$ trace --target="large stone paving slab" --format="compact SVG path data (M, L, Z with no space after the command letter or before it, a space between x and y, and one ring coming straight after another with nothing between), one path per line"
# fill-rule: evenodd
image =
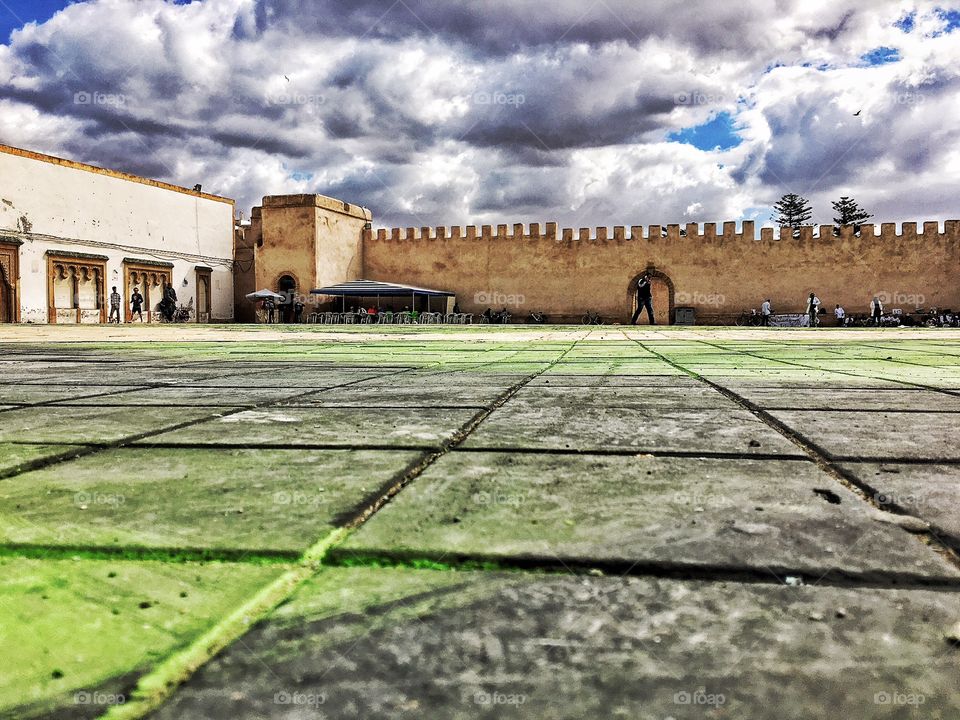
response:
M738 409L737 405L716 390L700 382L696 385L677 387L611 387L607 386L591 387L570 387L546 385L525 386L513 398L510 404L525 404L532 407L552 407L557 406L611 408L674 408L678 409L721 408Z
M736 391L747 390L754 388L791 388L817 390L838 390L879 388L896 390L911 389L901 383L886 379L834 374L821 376L799 375L782 375L773 376L765 371L748 372L735 375L730 375L723 373L712 373L706 376L711 382Z
M690 410L657 407L649 408L607 408L588 405L561 405L545 408L511 400L503 407L493 412L467 440L465 446L474 448L601 451L616 450L702 452L740 454L775 454L797 456L801 454L796 446L745 410L737 408Z
M439 380L410 383L408 379L400 377L391 385L365 383L335 389L312 395L290 399L279 404L306 407L341 406L364 407L485 407L491 404L510 387L510 383L491 382L483 385L460 385Z
M928 460L932 462L939 460L960 460L960 423L956 414L948 413L899 412L886 411L838 412L787 410L771 410L770 414L815 444L830 456L839 459L893 459L904 458Z
M24 440L42 443L98 443L113 442L148 432L155 432L184 423L219 414L224 409L213 407L179 408L161 407L89 407L41 406L21 408L4 412L0 424L0 443Z
M416 452L283 450L123 449L104 452L0 481L0 542L43 546L188 549L300 553L330 532L418 457Z
M360 569L325 570L289 603L195 675L153 716L154 720L278 718L508 718L680 720L723 717L780 720L844 717L868 720L919 717L944 720L960 716L960 654L943 640L943 630L960 614L960 598L954 594L898 590L861 591L837 588L688 582L648 579Z
M939 411L960 413L960 397L938 392L915 389L891 389L881 388L859 389L823 388L796 388L748 387L735 390L744 398L764 408L792 409L852 410Z
M540 559L551 565L563 560L620 566L693 567L744 569L763 575L799 574L820 579L825 573L873 576L905 574L960 578L958 571L897 526L877 521L878 512L819 470L813 462L605 456L573 456L456 452L438 461L335 551L342 558L373 556L438 559L463 557Z
M86 449L72 445L63 446L55 445L4 443L0 443L0 474L13 473L28 466L32 466L36 463L55 458L69 458Z
M475 372L456 370L449 371L434 369L411 372L380 380L370 381L375 385L393 384L397 386L412 387L435 385L447 387L456 387L471 386L488 387L493 386L506 388L529 378L533 375L534 371L526 372L495 372L498 366L494 366Z
M32 560L0 557L0 645L5 657L0 679L0 717L22 720L29 718L59 718L72 720L99 717L128 690L132 681L169 653L191 641L284 570L278 565L137 562L125 560Z
M943 538L949 544L960 550L960 466L938 464L849 463L841 466L873 490L873 497L882 506L891 506L929 522Z
M173 443L198 446L237 445L257 445L296 446L329 445L341 447L376 446L405 447L436 447L451 439L461 426L470 420L478 411L471 408L434 409L424 408L321 408L275 407L266 409L244 411L179 430L153 436L136 444Z
M16 384L0 384L0 403L30 404L57 401L67 401L82 397L102 396L109 393L111 397L114 393L136 389L137 386L93 386L81 389L74 385L60 385L56 384L38 385Z
M542 375L532 379L529 383L529 387L625 387L649 387L686 388L703 387L703 383L695 378L685 375L665 376L643 375L585 374L570 375L553 373L548 375Z
M65 400L57 404L94 406L101 405L157 406L196 406L235 407L277 402L312 391L304 388L266 388L256 387L242 388L220 387L192 387L170 386L166 387L145 389L99 397L82 397L72 400Z
M258 372L234 373L223 372L217 377L201 380L194 380L187 378L177 381L180 385L196 385L200 387L250 388L291 388L305 390L327 388L382 377L390 377L397 373L397 369L363 369L359 370L341 369L333 367L305 370L298 368L280 368L264 369Z
M622 362L599 361L589 362L560 362L546 369L544 375L609 374L629 376L676 376L685 375L682 371L665 362L654 360L640 360L635 362L626 361Z

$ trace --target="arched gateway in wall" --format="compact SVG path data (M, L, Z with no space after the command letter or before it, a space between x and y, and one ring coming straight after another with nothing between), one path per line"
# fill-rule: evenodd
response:
M649 273L651 277L652 299L655 319L658 324L668 325L673 323L675 319L675 295L674 284L668 275L652 266L648 266L645 270L636 274L628 283L626 293L626 305L628 309L624 321L629 322L637 307L636 287L642 274ZM636 322L641 325L648 324L647 314L645 310Z

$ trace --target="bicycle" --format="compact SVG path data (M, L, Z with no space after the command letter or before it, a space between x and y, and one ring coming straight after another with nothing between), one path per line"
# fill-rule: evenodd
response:
M581 319L581 323L585 325L602 325L604 321L596 312L589 310L583 315Z
M738 326L762 326L762 315L755 309L748 310L750 311L745 310L736 318L735 323Z
M191 298L189 303L185 305L176 305L169 321L161 309L159 313L159 320L163 323L185 323L189 322L193 314L193 302Z

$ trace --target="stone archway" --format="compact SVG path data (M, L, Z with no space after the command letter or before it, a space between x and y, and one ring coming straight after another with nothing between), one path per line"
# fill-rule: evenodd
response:
M651 264L644 271L636 274L628 283L626 291L626 305L628 310L625 322L629 323L637 306L636 292L637 282L644 273L649 273L652 280L652 297L655 321L659 324L670 325L674 323L675 317L675 291L673 282L669 276ZM638 319L638 324L648 324L646 311Z
M288 323L293 322L293 306L299 285L297 278L292 272L285 272L278 277L276 285L276 291L284 296L284 300L279 302L278 309L283 322Z

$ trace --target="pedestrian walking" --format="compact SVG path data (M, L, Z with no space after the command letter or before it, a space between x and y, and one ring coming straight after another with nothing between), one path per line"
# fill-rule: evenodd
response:
M176 311L177 295L175 290L170 283L164 282L163 286L162 299L160 305L161 314L167 322L173 322L174 316Z
M108 323L116 322L118 325L120 322L120 310L122 302L121 296L118 292L116 286L114 286L109 297L109 306L110 306Z
M131 296L131 322L133 318L133 315L137 315L141 323L144 322L142 311L144 302L144 298L137 287L135 287Z
M838 304L835 307L835 317L839 326L845 326L845 311L843 307Z
M646 309L650 326L656 324L654 317L652 302L652 293L651 278L649 273L644 273L637 282L637 305L636 310L631 320L631 324L636 325L643 309Z
M768 298L762 303L761 308L761 325L769 327L770 323L770 317L773 313L770 299Z
M875 295L870 304L871 321L875 326L879 327L881 323L881 318L883 311L883 306L881 301Z
M267 323L272 324L275 322L275 316L276 304L273 298L267 297L264 302L264 307L266 311L267 315Z
M809 295L806 311L808 318L810 327L816 327L819 323L819 314L820 300L812 291Z

